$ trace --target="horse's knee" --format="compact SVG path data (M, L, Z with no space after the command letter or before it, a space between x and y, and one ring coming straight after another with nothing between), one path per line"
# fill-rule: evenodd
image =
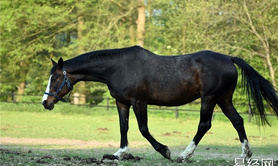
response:
M129 128L126 126L122 127L121 126L120 133L122 134L126 134L127 133Z
M145 138L149 136L150 135L149 131L147 127L140 127L140 131L141 133Z
M198 127L199 129L206 132L207 131L211 128L211 121L206 121L208 122L200 122L199 126Z

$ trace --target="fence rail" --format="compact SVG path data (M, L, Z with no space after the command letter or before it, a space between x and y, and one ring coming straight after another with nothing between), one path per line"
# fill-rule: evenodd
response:
M116 108L115 101L115 99L110 97L106 97L106 98L98 96L85 96L87 97L77 95L73 95L69 98L69 102L72 104L80 106L85 106L94 107L105 108L108 112L110 108ZM182 111L195 112L199 112L200 108L200 103L199 101L195 101L186 105L180 106L171 107L159 106L151 106L147 109L158 111L162 111L166 110L175 112L175 118L179 118L179 112ZM6 102L21 103L36 103L41 104L42 95L31 95L19 94L13 93L11 99ZM249 118L247 119L250 123L252 119L252 111L251 106L247 103L236 103L235 106L241 107L246 111L240 112L238 113L243 114L247 114ZM215 116L215 115L222 112L219 107L219 109L215 109L214 114L213 112L212 120ZM97 101L96 103L92 102L89 102L82 104L78 101ZM274 114L267 114L267 116L277 116ZM4 94L0 94L0 97L5 96ZM186 107L188 105L191 107Z

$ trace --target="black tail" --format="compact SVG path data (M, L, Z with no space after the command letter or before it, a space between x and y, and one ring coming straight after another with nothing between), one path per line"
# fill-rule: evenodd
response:
M252 113L258 114L260 115L260 119L259 124L265 125L266 124L270 125L266 117L265 107L264 106L263 102L262 97L265 99L272 109L272 110L278 117L278 99L277 92L272 84L263 77L249 65L243 60L243 59L235 57L231 57L232 61L239 67L241 68L242 74L242 83L245 88L245 92L247 93L249 100L249 104L251 103L251 99L252 99L252 103L258 108L252 111Z

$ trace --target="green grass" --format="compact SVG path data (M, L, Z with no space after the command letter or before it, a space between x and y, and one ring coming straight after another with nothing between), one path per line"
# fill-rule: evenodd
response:
M115 110L106 111L95 108L74 106L66 104L57 104L55 109L51 111L44 110L41 105L16 104L8 103L1 103L0 109L1 123L1 137L32 138L62 138L84 140L111 141L115 141L119 140L119 125L117 111ZM193 137L197 129L199 118L199 113L188 113L182 112L180 117L177 119L174 118L174 112L164 111L150 111L149 116L149 126L151 134L160 141L170 146L184 145L188 144ZM237 134L231 123L226 118L223 114L217 114L214 119L212 128L205 136L201 143L203 144L240 145ZM272 123L272 127L259 127L253 123L246 122L245 126L250 142L256 144L256 146L273 145L278 138L277 127L277 123ZM131 110L130 118L129 141L146 141L139 132L136 118ZM97 130L101 128L107 128L107 131ZM247 121L247 115L244 120Z
M25 138L47 138L77 140L89 141L93 140L109 144L109 142L119 142L120 138L118 117L116 109L111 109L107 112L105 109L73 106L68 104L57 104L53 111L47 111L43 109L41 105L26 104L0 103L0 120L1 124L0 133L0 137ZM232 125L223 114L216 114L211 130L206 134L200 143L196 151L196 155L192 159L192 163L187 163L190 165L207 165L207 163L212 163L212 165L233 165L235 157L239 156L241 149L237 134ZM197 129L199 118L199 114L194 112L181 112L179 118L175 119L175 113L171 111L159 111L149 110L149 128L152 135L160 142L169 146L172 153L173 158L176 158L193 138ZM7 149L11 151L19 152L18 158L12 153L3 153L1 156L3 162L8 163L14 159L14 163L22 161L28 163L36 164L35 160L42 156L56 156L49 159L49 162L62 165L69 162L63 160L64 156L78 156L85 159L91 156L101 159L102 155L106 153L111 154L117 150L117 145L110 148L101 148L85 147L79 148L68 145L25 145L23 144L9 145L1 143L1 149ZM248 123L248 116L243 116L245 120L245 127L251 145L254 151L254 156L258 155L261 159L264 156L276 156L273 154L278 154L278 134L277 129L278 125L276 117L271 117L272 127L258 127L254 122ZM143 162L139 162L138 165L160 165L165 162L169 165L177 165L177 163L170 163L155 152L145 139L141 136L133 111L131 111L130 118L130 126L128 136L130 142L134 142L137 144L130 144L131 152L135 155L145 158ZM232 154L223 158L216 158L207 157L210 154ZM132 161L121 162L121 165L134 165ZM73 165L81 161L81 159L76 161L71 161ZM26 153L31 149L32 153Z

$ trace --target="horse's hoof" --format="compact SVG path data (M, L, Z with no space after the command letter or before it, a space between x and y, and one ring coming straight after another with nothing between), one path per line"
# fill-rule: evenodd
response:
M183 163L187 160L182 157L178 157L176 161L178 162L176 163Z
M163 156L164 157L170 160L171 160L171 152L167 146L165 146L162 151L161 153Z
M187 158L182 157L178 157L176 161L178 163L191 163L193 161L191 161Z
M193 161L188 159L189 158L179 157L178 157L176 161L178 163L193 163Z
M252 157L252 151L250 151L247 153L247 157L248 159Z
M250 159L252 156L252 151L249 151L245 154L241 154L241 156L240 157L245 159L246 160Z
M167 146L166 154L167 158L166 156L167 159L171 160L171 152L168 148Z
M177 163L184 163L185 159L181 157L178 157L177 159Z

